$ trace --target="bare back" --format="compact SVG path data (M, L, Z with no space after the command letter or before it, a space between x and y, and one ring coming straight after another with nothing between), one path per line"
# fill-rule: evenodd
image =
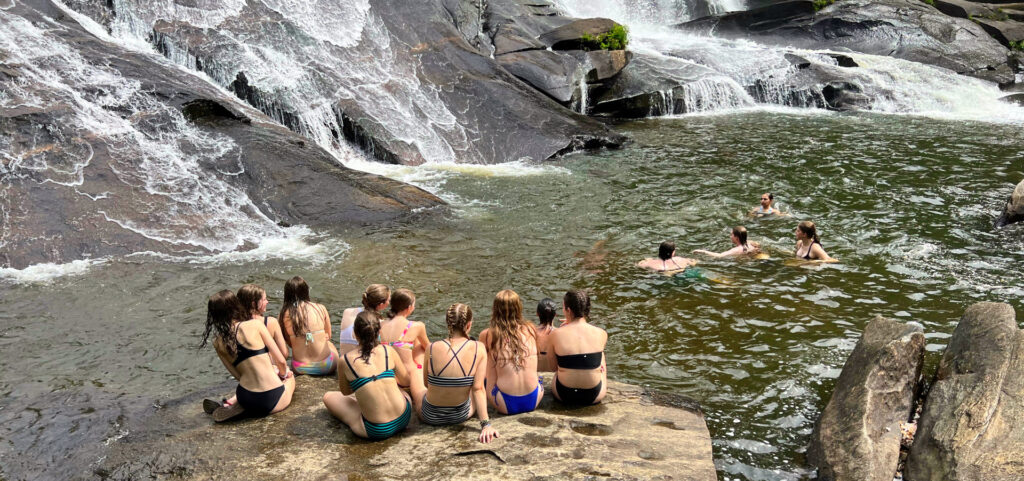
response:
M323 305L310 302L300 302L297 308L302 310L306 323L303 334L296 336L292 326L292 322L287 312L281 320L282 325L292 350L292 357L294 361L303 362L318 362L324 360L332 353L330 339L331 330L329 314Z
M595 353L602 353L601 365L600 369L584 370L555 367L559 381L567 386L576 387L590 387L606 379L606 361L603 355L607 342L607 332L580 319L566 324L555 330L551 336L551 349L548 356L552 365L557 366L557 356L565 356Z
M352 392L351 385L358 378L371 379L353 391L357 400L364 419L377 423L385 422L398 418L405 410L407 405L405 397L398 386L398 381L407 377L407 373L393 349L388 346L377 346L372 351L367 362L360 359L358 349L345 353L339 376L343 376L348 385L342 387L343 394ZM389 369L394 371L395 377L379 377L374 380L374 376L379 376Z
M487 378L489 382L492 378L502 392L512 395L524 395L534 391L538 385L537 364L538 364L536 336L534 334L534 328L531 324L522 326L519 332L520 337L526 346L527 354L521 368L516 368L515 364L509 360L509 352L493 352L488 349L488 361ZM485 329L479 337L485 346L490 345L491 329Z

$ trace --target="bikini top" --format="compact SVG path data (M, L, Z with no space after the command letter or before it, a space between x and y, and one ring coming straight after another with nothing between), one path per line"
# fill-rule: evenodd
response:
M347 356L343 356L348 367L356 378L348 382L353 391L356 391L368 383L382 379L391 378L395 378L395 373L393 368L383 370L380 374L367 377L360 377L354 370ZM385 368L389 365L388 353L385 347Z
M242 361L255 356L269 353L268 349L265 345L263 348L254 350L247 348L239 342L237 345L236 358L233 362L232 365L237 367Z
M354 322L347 327L347 328L340 330L339 337L339 344L358 345L358 341L354 337ZM364 308L359 308L356 314L363 312Z
M586 353L567 355L556 355L556 363L559 368L583 370L591 370L599 368L601 364L603 352L594 352L592 353Z
M430 358L430 372L427 376L428 384L443 387L468 387L473 385L474 379L472 372L474 368L479 346L475 344L475 350L471 366L470 373L467 373L458 357L459 352L472 340L467 339L458 350L453 350L451 345L446 339L439 342L444 342L453 353L453 355L439 372L443 372L454 360L457 363L463 375L462 377L444 377L436 375L437 371L433 368L433 357ZM430 346L432 350L433 342Z
M668 271L667 266L667 260L663 260L663 271ZM677 264L673 257L672 259L670 259L677 268L681 269L683 268Z
M773 214L775 210L771 207L767 210L764 209L763 206L759 206L758 209L758 213L763 214Z
M809 260L811 260L811 254L813 246L816 243L820 245L821 245L820 242L816 241L812 241L808 248L806 252L803 256L797 256Z
M389 345L396 348L405 348L411 350L414 348L414 343L410 342L402 341L406 334L413 324L413 321L409 320L405 328L397 341L389 342L382 342L383 345Z
M315 342L315 338L314 335L318 333L325 333L325 329L321 328L321 329L306 332L304 335L304 340L305 346ZM321 320L326 319L326 312L324 312ZM319 314L320 310L315 307L314 306L314 310Z

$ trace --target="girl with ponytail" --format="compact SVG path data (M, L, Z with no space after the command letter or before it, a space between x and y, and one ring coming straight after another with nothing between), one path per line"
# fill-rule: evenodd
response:
M829 256L824 250L822 246L814 223L810 221L804 221L799 224L795 230L796 244L796 250L795 255L798 259L819 261L826 262L836 262L837 260Z
M357 347L358 343L354 334L354 322L358 314L365 311L370 311L376 313L380 317L389 304L391 295L391 291L387 286L380 284L372 284L366 288L362 296L361 301L362 307L347 308L343 312L339 332L339 352L343 354Z

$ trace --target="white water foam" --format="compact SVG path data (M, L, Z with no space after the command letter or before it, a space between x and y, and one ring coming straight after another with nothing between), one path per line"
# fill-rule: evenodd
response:
M22 269L4 268L0 267L0 280L21 284L45 284L64 277L81 275L87 272L92 267L103 264L107 260L101 259L94 260L76 260L65 264L45 263L32 265Z

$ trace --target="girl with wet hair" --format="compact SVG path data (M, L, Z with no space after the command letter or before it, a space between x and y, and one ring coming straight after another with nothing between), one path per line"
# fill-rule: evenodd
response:
M296 373L314 375L327 375L336 371L338 354L331 340L331 326L330 317L325 307L310 300L309 287L302 277L296 276L285 283L283 304L279 318L283 324L284 337L292 349L292 366Z
M829 256L824 250L822 246L814 223L810 221L802 221L795 230L796 244L795 258L809 261L836 262L837 260Z
M555 327L553 324L554 318L557 312L557 304L551 298L545 298L538 303L536 311L538 318L537 336L538 352L538 371L545 372L549 372L553 370L554 366L549 363L547 358L547 354L550 344L550 334L554 331Z
M405 429L410 421L412 413L412 403L410 397L397 386L400 382L409 383L409 374L393 347L379 343L380 319L375 310L365 310L356 315L353 324L353 330L358 346L341 356L346 367L339 369L338 375L340 391L332 391L324 394L323 401L329 412L347 425L358 436L374 440L386 439Z
M243 307L247 312L247 318L261 320L272 336L280 351L287 357L289 352L288 345L285 340L280 324L276 318L266 314L268 302L265 290L261 287L253 284L244 284L237 292L237 296Z
M721 253L717 253L702 249L694 250L693 253L706 255L717 258L750 255L756 255L761 253L760 244L755 242L748 242L747 237L747 229L743 226L737 226L732 229L730 236L731 241L735 247Z
M414 383L418 382L421 375L419 371L422 367L425 351L430 342L427 335L425 326L422 322L412 321L407 318L415 311L416 299L414 293L407 289L397 289L391 294L390 305L390 319L381 322L381 342L394 347L410 372Z
M426 351L426 355L423 386L413 382L413 397L416 409L424 423L434 425L462 424L477 413L481 425L480 442L487 443L499 435L489 421L485 389L485 376L487 369L487 352L483 344L470 338L473 319L472 309L467 304L452 304L447 310L445 316L448 333L447 338L431 343Z
M567 322L552 333L549 360L556 366L554 380L554 394L557 399L568 405L592 405L600 402L606 394L607 383L606 360L604 354L607 341L607 332L589 323L591 303L588 293L583 290L574 289L568 291L563 298L563 308Z
M674 242L666 241L660 244L657 258L647 258L641 261L636 264L640 267L653 270L659 272L673 273L682 271L698 263L693 259L675 256L676 247Z
M388 306L390 302L391 292L387 286L380 284L372 284L367 287L362 295L361 300L362 307L347 308L343 312L339 330L339 352L343 354L355 348L358 344L354 335L353 328L355 319L358 314L364 311L372 311L381 316L383 312Z
M515 414L533 411L539 403L544 392L541 380L537 374L537 331L535 326L524 319L522 303L519 296L513 290L503 290L496 295L493 304L489 327L480 334L480 341L485 344L488 357L486 383L491 383L488 399L490 405L503 414Z
M289 405L295 388L294 379L287 367L285 358L265 326L258 320L249 318L247 311L239 301L235 293L230 290L222 290L209 298L207 320L200 347L205 346L212 335L214 339L213 343L218 356L226 368L239 382L235 395L237 402L225 406L210 400L204 400L204 408L218 422L232 418L244 412L251 417L260 417L281 411Z

